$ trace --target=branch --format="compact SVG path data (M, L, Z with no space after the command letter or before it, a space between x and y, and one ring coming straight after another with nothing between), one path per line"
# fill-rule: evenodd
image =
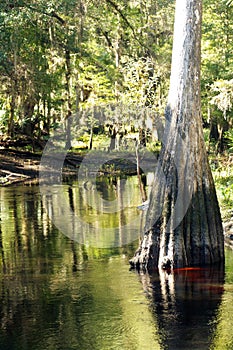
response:
M106 2L112 6L120 15L125 22L132 31L135 36L135 34L134 29L132 25L130 23L126 17L120 9L117 4L116 4L111 0L106 0Z
M66 25L66 21L61 18L55 11L53 11L49 14L45 13L46 14L49 16L50 16L57 19L62 25Z
M131 30L135 39L139 44L141 46L145 48L151 56L155 56L155 55L147 45L146 45L139 39L138 38L134 30L134 28L128 20L126 16L125 16L121 10L115 2L111 0L106 0L107 4L108 4L115 9L118 14L119 12L119 14L124 21Z
M66 21L59 15L54 11L50 12L48 12L42 9L40 9L36 7L29 5L23 1L22 2L21 4L16 4L15 7L24 7L33 11L37 13L39 13L47 16L50 17L57 19L61 25L66 25Z

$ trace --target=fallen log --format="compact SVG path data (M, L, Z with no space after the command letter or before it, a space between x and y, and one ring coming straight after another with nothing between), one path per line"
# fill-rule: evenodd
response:
M11 184L20 182L24 181L31 178L30 177L30 176L22 174L11 172L10 171L1 169L0 172L0 182L1 186L6 186L11 185Z

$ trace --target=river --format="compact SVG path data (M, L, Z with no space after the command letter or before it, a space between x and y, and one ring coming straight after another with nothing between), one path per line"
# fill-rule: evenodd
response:
M0 189L0 318L0 350L7 350L130 350L187 350L192 349L233 350L233 252L226 247L226 267L169 273L145 275L130 271L128 261L137 247L144 214L136 208L141 199L136 176L120 179L102 179L93 190L92 184L84 183L81 187L74 181L62 185L63 200L58 196L51 202L54 193L59 193L59 186L48 189L47 195L41 194L38 185L4 187ZM71 208L79 219L75 219L65 207ZM95 200L97 192L102 199L101 206ZM111 202L111 206L106 209L107 201Z

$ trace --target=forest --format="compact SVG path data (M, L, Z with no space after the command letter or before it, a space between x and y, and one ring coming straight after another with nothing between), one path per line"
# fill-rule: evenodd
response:
M141 139L145 130L154 128L146 123L148 115L163 118L167 96L170 71L173 28L174 1L121 1L116 3L111 0L101 1L62 0L58 1L35 1L10 0L1 2L1 34L0 38L1 100L0 128L2 141L19 140L34 140L35 146L43 148L43 143L60 122L64 124L64 128L68 127L66 122L69 116L78 116L80 125L75 134L76 141L91 133L96 124L101 122L110 135L126 132L127 126L140 131ZM232 105L233 101L232 82L232 38L233 34L232 21L232 3L228 0L213 2L205 0L204 5L202 43L202 106L203 122L208 132L208 141L217 153L230 150L233 145L232 124Z
M0 144L3 149L20 147L28 151L41 153L47 141L59 128L66 138L65 142L68 149L81 152L91 148L112 150L135 146L135 141L151 151L158 151L160 142L160 130L164 122L164 109L166 105L169 84L175 2L166 0L146 1L142 0L115 2L111 0L100 1L96 0L84 1L80 0L38 1L8 0L1 2L0 23L1 27L0 42L0 68L1 72L0 101ZM228 175L232 165L233 136L232 123L233 86L232 74L233 64L232 51L233 34L232 13L233 9L231 0L223 0L216 2L205 0L203 4L201 86L202 114L206 145L210 156L212 170L216 172L216 179L219 183L219 193L230 208L233 189L232 179ZM223 170L225 179L219 178Z
M225 266L223 260L195 260L200 254L195 252L187 262L178 261L173 269L159 265L147 274L130 267L129 262L133 255L150 249L151 238L156 238L157 222L151 214L159 201L154 197L146 211L141 210L150 193L155 193L154 173L162 148L162 140L166 119L165 113L170 89L175 12L176 3L183 5L182 0L0 0L0 288L0 348L15 350L21 349L122 350L154 349L161 350L199 349L204 350L233 349L232 322L233 270L233 0L187 0L195 8L203 3L203 17L197 27L202 30L201 47L201 78L195 86L201 85L200 91L189 94L201 101L201 114L193 123L195 131L204 130L203 146L184 149L188 155L190 149L203 151L195 154L195 176L188 177L202 186L189 201L189 207L181 221L168 232L166 226L175 205L177 169L170 160L167 169L167 182L174 190L173 197L167 192L162 201L164 222L160 222L161 252L168 256L164 248L180 248L182 260L184 255L180 246L169 243L176 240L193 247L199 239L205 252L216 247L214 226L218 212L210 209L216 199L206 189L216 189L221 212L218 223L224 229ZM52 160L57 161L51 183L39 183L39 168ZM145 232L147 212L154 230ZM210 184L207 163L212 172L214 182ZM93 177L89 174L99 165L98 176ZM195 146L201 138L193 133ZM188 197L189 191L181 192ZM210 161L203 162L204 156ZM87 178L85 165L89 171Z

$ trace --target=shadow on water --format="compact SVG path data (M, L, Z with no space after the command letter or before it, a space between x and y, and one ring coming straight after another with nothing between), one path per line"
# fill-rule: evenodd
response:
M58 230L48 216L47 212L59 213L60 203L55 195L55 201L51 203L50 192L42 198L37 186L26 187L19 186L0 189L0 350L40 350L179 350L233 350L232 324L233 304L233 257L232 250L226 250L226 266L219 268L192 270L177 270L170 274L164 272L151 275L138 275L129 270L128 261L138 247L138 239L125 246L118 244L127 239L135 237L135 232L119 228L117 234L101 236L103 230L98 230L96 238L117 243L108 249L82 245L72 240ZM76 183L64 186L65 199L70 209L90 223L97 223L104 229L106 224L111 227L122 228L126 220L136 221L141 218L137 206L141 201L137 178L129 178L126 182L114 181L108 187L107 180L103 179L103 191L99 190L101 198L113 201L117 198L116 205L119 210L124 205L124 209L112 214L90 209L88 203L94 203L95 197L93 188L86 183L80 188ZM66 217L67 226L73 227L73 216ZM98 188L102 184L99 178ZM48 207L46 212L43 203ZM55 194L58 187L54 186Z
M217 325L217 316L222 299L224 288L224 266L219 267L190 269L180 269L169 274L164 271L150 275L141 275L141 280L144 288L150 300L150 305L151 311L157 324L161 347L166 350L199 349L203 350L211 349Z

